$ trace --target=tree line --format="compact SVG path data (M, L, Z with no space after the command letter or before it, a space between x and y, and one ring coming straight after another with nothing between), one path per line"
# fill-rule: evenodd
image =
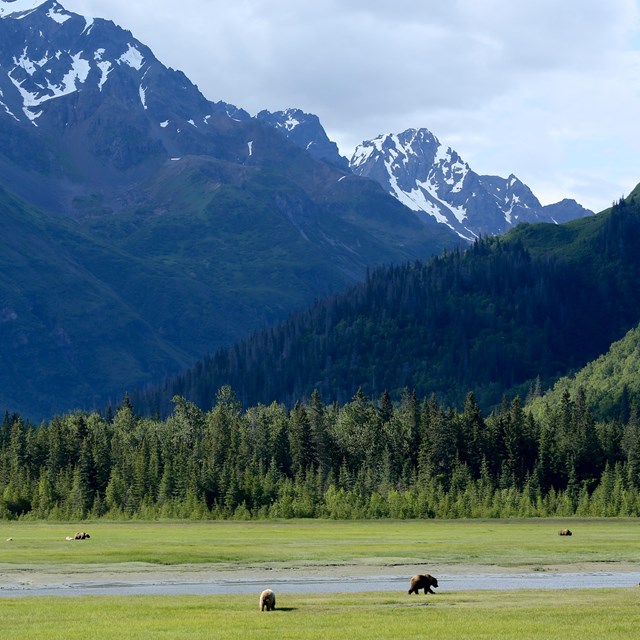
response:
M177 395L171 414L164 419L137 416L128 397L112 416L77 411L36 425L6 412L0 428L0 517L4 519L163 518L278 518L301 517L358 518L418 518L544 516L640 516L640 421L636 404L620 407L617 417L595 421L582 388L545 407L534 416L517 397L484 414L472 392L467 395L462 409L452 409L433 396L420 398L407 387L395 403L386 391L374 400L359 389L348 403L324 403L316 390L307 403L296 403L290 410L280 402L243 408L230 386L219 389L214 406L207 412Z

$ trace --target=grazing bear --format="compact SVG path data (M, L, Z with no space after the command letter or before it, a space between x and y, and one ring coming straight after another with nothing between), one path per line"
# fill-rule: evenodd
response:
M571 536L572 534L571 530L567 529L563 529L559 531L559 535L562 536Z
M419 589L424 589L425 596L428 593L435 594L431 587L438 587L438 583L437 579L429 574L419 574L412 577L410 583L410 587L408 594L414 593L419 594Z
M261 593L260 598L260 610L264 611L266 607L266 611L271 611L275 609L276 599L275 593L270 589L266 589Z

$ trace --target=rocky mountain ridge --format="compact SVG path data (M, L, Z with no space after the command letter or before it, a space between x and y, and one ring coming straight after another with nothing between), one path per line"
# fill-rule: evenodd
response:
M513 174L505 178L497 176L482 176L473 171L454 149L441 143L435 135L425 128L407 130L398 134L386 134L364 142L357 147L350 161L341 156L336 145L330 142L316 115L303 113L300 109L288 109L274 113L262 112L257 116L278 130L294 143L333 165L378 182L384 189L410 209L423 221L436 221L448 227L468 242L483 235L501 235L520 222L544 222L559 223L594 214L573 200L568 199L544 207L528 187ZM315 148L318 140L323 142Z

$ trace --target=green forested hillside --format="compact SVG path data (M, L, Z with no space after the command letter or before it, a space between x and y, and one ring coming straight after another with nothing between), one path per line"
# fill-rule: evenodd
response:
M444 362L457 364L453 373L429 360L421 370L428 382L434 371L464 380L467 369L479 380L482 370L541 377L519 387L533 400L529 408L520 397L503 398L493 410L484 410L470 387L456 409L429 393L403 388L394 403L389 393L371 394L359 389L345 401L335 402L314 391L307 400L286 405L269 401L244 407L230 386L218 387L205 411L181 396L174 396L166 418L139 416L128 399L112 414L77 412L58 416L36 427L16 414L5 413L0 429L0 518L263 518L314 517L349 518L383 518L579 516L640 516L640 431L638 381L640 328L635 328L570 380L561 381L553 391L539 397L545 373L584 356L585 345L601 345L638 311L638 260L633 254L640 224L636 203L619 203L599 219L598 226L571 224L568 229L525 227L503 239L481 240L468 252L456 251L428 263L378 270L348 296L335 296L224 355L240 369L242 350L270 341L284 359L291 358L301 376L305 356L310 358L320 334L306 334L297 319L322 317L326 334L346 337L394 335L396 340L363 343L393 372L398 363L412 362L406 354L422 354L422 339L435 354L437 339L453 345L464 334L477 336L466 343L464 366L452 356ZM274 390L283 370L256 369L257 356L237 379ZM363 307L379 311L377 323L352 314ZM551 239L559 233L573 236L560 252ZM352 357L343 372L359 372L360 360ZM341 362L339 348L323 357ZM434 316L426 331L414 332ZM185 377L194 390L196 378ZM525 238L536 238L528 250Z
M562 225L521 225L502 238L480 239L468 250L453 250L433 260L379 269L369 273L366 282L343 293L326 298L274 328L262 331L234 347L216 352L179 377L153 389L134 394L134 405L145 412L167 411L176 392L207 409L221 384L231 384L246 405L279 401L292 404L318 390L325 399L346 402L359 386L374 397L387 389L396 397L406 385L421 394L436 393L441 400L459 406L470 389L484 408L495 406L504 394L526 393L537 379L543 388L602 354L640 320L640 202L631 197L604 213Z
M630 405L640 402L640 327L636 327L628 332L623 339L612 344L608 352L588 364L573 376L563 377L543 396L533 399L530 408L535 415L539 415L547 405L557 405L566 393L574 397L580 390L585 393L587 403L596 417L603 419L618 418L625 421L628 417Z

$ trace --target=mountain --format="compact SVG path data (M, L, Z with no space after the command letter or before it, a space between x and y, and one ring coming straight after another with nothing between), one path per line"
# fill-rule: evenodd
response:
M318 390L325 401L347 402L359 387L372 398L387 390L398 397L404 387L415 388L419 395L437 394L441 400L460 407L468 391L474 391L480 405L487 410L499 403L504 394L527 394L538 378L545 389L559 377L577 370L606 351L614 340L619 340L640 319L640 253L640 201L630 197L610 210L563 224L521 224L503 236L479 239L467 250L456 249L430 261L383 268L371 272L365 282L319 301L305 311L293 314L284 322L203 360L184 374L135 396L136 405L143 411L167 411L173 394L180 394L208 409L219 387L229 383L247 406L275 401L292 404Z
M0 342L0 406L38 420L75 407L95 407L131 388L160 379L328 294L363 279L369 267L427 257L460 244L459 238L435 223L426 226L378 185L319 160L261 120L232 105L208 100L183 73L164 66L144 44L110 21L80 17L53 0L0 0L0 218L3 224L0 319L4 339Z
M303 112L299 109L288 109L283 111L271 112L264 110L257 114L257 119L271 126L277 130L293 143L309 152L314 158L324 161L346 172L350 172L349 161L339 153L336 143L330 140L316 115Z
M561 223L594 214L573 200L566 199L554 204L543 206L527 186L512 174L507 178L477 175L452 147L446 147L427 129L410 129L398 134L382 135L357 147L350 161L341 156L335 143L330 141L317 116L302 112L299 108L275 112L262 111L256 117L273 127L301 148L307 149L314 157L357 175L369 178L377 182L389 193L413 211L418 218L426 222L436 221L446 226L468 241L481 236L502 234L520 222L546 222Z
M244 161L249 155L243 122L250 120L249 115L229 104L209 102L182 73L165 68L147 48L126 31L105 20L93 20L68 12L56 1L20 0L16 2L0 2L3 12L0 19L0 99L2 155L1 165L6 182L19 195L49 210L68 215L81 214L79 201L93 190L109 194L103 205L117 211L128 206L126 187L153 176L168 160L191 154L204 154L226 161Z
M543 207L528 187L512 174L507 178L479 175L450 147L444 145L427 129L408 129L400 134L383 135L357 146L349 165L355 174L375 180L423 219L433 218L446 225L467 240L486 235L501 234L521 222L563 222L593 213L572 200L564 200L560 203Z

